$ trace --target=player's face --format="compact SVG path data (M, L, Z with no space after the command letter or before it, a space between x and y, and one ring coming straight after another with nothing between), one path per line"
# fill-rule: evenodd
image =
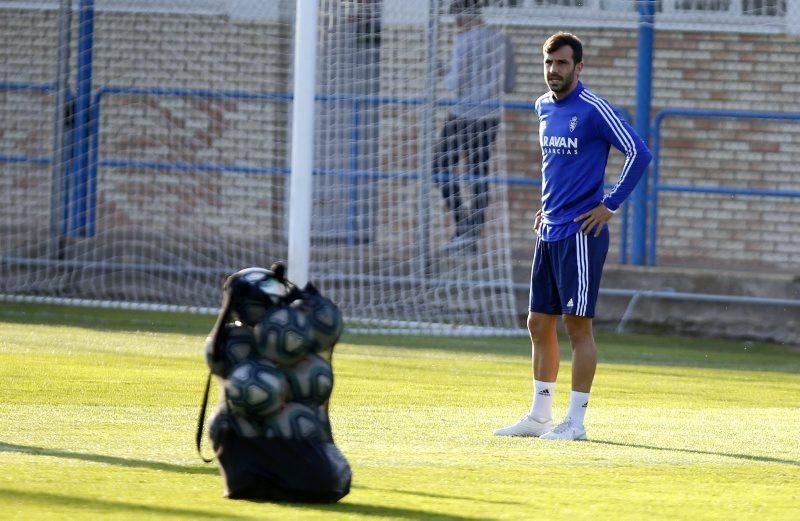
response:
M577 84L578 78L584 63L574 64L573 51L571 47L566 45L553 52L544 55L544 78L549 88L558 97L565 95L572 91Z

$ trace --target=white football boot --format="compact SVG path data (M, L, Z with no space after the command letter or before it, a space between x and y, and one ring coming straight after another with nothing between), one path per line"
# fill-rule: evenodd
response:
M571 418L567 417L563 422L548 432L541 435L541 439L550 440L587 440L586 433L584 426L573 421Z
M508 427L502 428L495 431L493 435L502 436L511 436L538 437L553 429L553 420L548 420L541 422L526 415L517 423Z

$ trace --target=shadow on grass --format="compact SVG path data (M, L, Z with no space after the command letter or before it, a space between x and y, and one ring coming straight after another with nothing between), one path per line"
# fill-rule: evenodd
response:
M73 508L85 511L103 511L110 514L132 513L146 517L159 515L192 519L253 519L253 516L238 516L227 510L224 514L204 510L140 504L87 497L62 495L43 492L33 492L0 488L0 503L6 506L22 503L28 503L51 510L55 508ZM437 513L415 509L343 502L335 504L325 505L306 504L302 503L292 504L280 503L301 510L314 510L328 512L332 514L357 514L365 516L388 517L403 519L437 520L446 521L465 521L477 518ZM263 503L254 501L250 503Z
M744 454L707 451L695 449L690 449L667 447L662 447L628 443L591 439L591 443L601 444L622 447L628 447L670 452L680 452L692 454L701 454L715 456L719 456L750 461L768 463L774 463L795 466L800 466L800 461Z
M45 456L79 460L133 468L142 468L188 474L218 474L217 467L186 466L154 461L133 459L96 454L83 453L6 443L0 441L0 452L14 452L40 456Z
M9 504L11 500L31 502L43 505L70 507L95 510L101 509L106 510L138 512L143 514L160 514L191 518L220 518L218 513L167 507L161 507L82 497L73 497L41 492L25 492L0 488L0 503ZM80 453L0 442L0 452L14 452L35 455L73 459L126 467L132 467L189 474L218 474L216 467L192 467L152 461L131 459L94 454ZM356 503L344 502L335 504L321 504L297 503L292 505L299 509L323 511L333 513L357 514L366 516L389 517L408 519L455 521L463 521L477 519L472 517L444 514L423 510ZM404 493L429 497L475 500L471 498L394 490L386 490L386 492ZM251 519L226 513L225 519ZM258 501L249 501L253 503L270 503Z
M349 502L345 499L340 503L327 505L305 504L296 504L297 509L316 510L339 514L357 514L363 516L372 516L386 518L444 521L490 520L493 518L481 517L471 517L433 512L428 510L419 510L408 508L384 506Z
M394 489L389 489L370 487L359 485L353 485L353 488L390 493L401 494L431 498L442 499L448 499L463 500L473 502L479 502L495 504L514 505L520 505L524 503L517 502L495 500L466 496L458 496L406 490Z
M51 514L54 508L73 508L85 511L103 511L108 514L123 514L132 513L146 517L157 515L195 519L221 519L220 513L210 512L205 510L155 506L103 499L75 496L68 496L42 492L23 491L0 488L0 503L7 507L16 503L30 503L47 509ZM244 517L225 512L224 519L253 519L250 517Z

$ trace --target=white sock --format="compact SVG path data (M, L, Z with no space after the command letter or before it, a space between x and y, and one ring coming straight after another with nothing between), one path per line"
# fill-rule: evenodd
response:
M579 425L583 425L585 415L589 400L590 393L579 392L575 390L571 391L569 408L566 415Z
M534 392L533 401L529 415L532 418L540 422L552 420L552 406L555 387L555 382L546 382L534 380Z

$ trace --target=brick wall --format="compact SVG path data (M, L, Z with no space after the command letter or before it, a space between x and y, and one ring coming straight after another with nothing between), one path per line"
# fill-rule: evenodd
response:
M286 92L290 84L291 27L207 17L98 13L95 23L94 87L109 85ZM101 154L151 161L250 165L281 168L287 164L288 110L282 103L247 100L197 100L189 98L109 96L101 107ZM770 111L800 113L800 37L659 31L656 38L653 86L653 114L666 107ZM800 270L800 207L795 199L719 195L667 191L660 194L658 263L666 265L703 266L793 272ZM667 184L799 191L800 126L798 122L712 120L699 118L669 118L664 121L660 181ZM206 174L155 170L146 174L146 183L179 186L172 205L160 207L142 191L137 202L124 199L134 171L107 167L99 172L109 189L104 198L107 224L147 219L193 235L192 216L217 208L210 233L227 230L245 205L252 226L281 231L284 180L281 176ZM0 81L51 82L55 71L55 12L5 9L0 12ZM586 45L584 79L586 85L616 105L634 113L636 81L636 33L629 29L574 29ZM48 155L52 100L35 100L42 95L0 92L0 118L18 123L0 125L1 153ZM385 28L381 91L393 96L419 96L423 91L418 79L426 42L419 28ZM401 108L383 110L381 124L382 149L381 164L385 170L404 170L418 164L419 113ZM523 111L508 111L504 118L505 175L535 180L541 173L534 117ZM511 26L506 29L514 42L519 69L517 90L508 99L530 102L543 92L540 48L552 28ZM516 185L507 190L514 263L524 270L530 262L531 226L540 195L536 186ZM48 194L49 169L41 166L16 166L1 163L3 186L24 187L36 182ZM20 192L5 188L0 195L5 221L18 213ZM218 203L232 193L246 198L239 205L220 211ZM612 152L607 180L613 183L621 166L620 155ZM613 239L609 262L617 262L619 221L612 222ZM398 201L392 184L378 195L380 201ZM380 219L400 219L414 218L399 211ZM414 188L400 187L404 196L413 197ZM28 130L19 130L27 121L34 122ZM446 57L447 41L440 51Z

